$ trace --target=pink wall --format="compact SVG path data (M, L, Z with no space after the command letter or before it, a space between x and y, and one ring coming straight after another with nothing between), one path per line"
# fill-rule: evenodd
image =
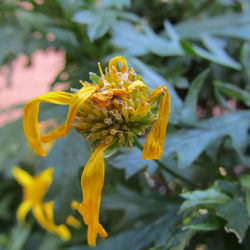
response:
M0 110L8 109L12 106L27 102L30 99L45 93L49 91L50 84L54 79L59 71L64 68L64 61L65 55L63 51L46 50L48 51L36 51L32 56L32 66L29 67L25 66L27 63L27 56L21 55L13 62L12 69L12 73L10 79L11 86L7 86L7 82L9 70L9 67L3 67L0 71ZM0 127L6 123L19 118L22 114L22 109L16 109L3 113L0 112ZM68 87L64 84L59 83L55 86L55 90L61 90Z

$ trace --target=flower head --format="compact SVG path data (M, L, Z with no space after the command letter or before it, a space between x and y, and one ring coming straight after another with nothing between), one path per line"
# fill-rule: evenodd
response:
M50 168L45 170L38 175L34 177L30 176L27 172L17 167L13 169L12 173L18 182L22 185L23 189L23 200L18 208L17 212L17 216L18 220L24 222L27 214L31 209L36 219L43 228L50 232L58 235L64 240L68 240L70 237L70 233L65 225L56 225L54 221L53 208L53 201L47 202L43 202L44 197L53 179L52 175L54 170Z
M99 63L100 77L92 73L92 83L81 81L83 87L79 90L72 94L59 91L54 91L33 99L27 103L24 109L24 130L28 141L36 153L41 156L47 156L44 144L57 138L65 136L72 126L92 144L95 150L84 169L82 176L81 182L83 194L83 201L80 203L73 203L75 209L77 209L82 216L84 221L88 226L88 243L94 247L97 234L104 238L108 235L99 222L99 210L101 198L101 193L104 181L104 153L106 149L125 148L129 148L133 146L135 136L142 136L151 126L151 130L147 138L143 151L142 158L147 160L152 159L159 159L163 153L163 148L167 125L170 112L170 97L166 86L161 86L150 92L148 87L144 82L141 76L135 72L131 67L129 70L126 60L122 57L116 57L110 60L108 68L103 72ZM38 127L39 102L47 102L62 105L69 105L69 109L66 121L58 128L41 137Z

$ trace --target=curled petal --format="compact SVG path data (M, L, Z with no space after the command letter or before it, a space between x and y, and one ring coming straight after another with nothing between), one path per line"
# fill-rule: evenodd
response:
M92 86L84 87L74 94L71 99L69 111L65 123L63 124L58 128L54 130L49 133L42 136L42 142L48 142L52 140L57 138L66 136L70 129L73 124L75 117L80 106L92 95L93 95L97 88L97 85Z
M23 122L24 130L27 140L33 149L38 155L42 156L46 156L48 154L47 153L43 147L41 141L40 134L38 126L38 118L39 108L40 102L44 102L62 105L69 105L71 100L72 94L60 91L54 91L35 98L31 100L25 105L24 110L24 118Z
M15 178L22 186L26 186L30 184L32 181L33 177L32 177L25 171L20 168L16 167L12 169L12 174Z
M104 161L104 150L110 145L100 145L95 151L90 158L82 173L81 183L83 195L83 202L79 204L73 203L72 206L77 208L79 212L82 216L84 221L88 226L88 244L95 247L97 234L98 234L103 238L107 237L107 233L103 227L99 222L99 211L101 199L101 194L104 183L104 174L105 170Z
M157 99L159 92L163 93L163 96L161 100L158 113L158 117L156 121L153 125L149 134L146 140L143 151L142 159L147 160L156 159L160 159L163 154L164 141L166 136L166 129L170 112L170 98L168 90L165 86L159 86L155 91L152 96L153 96Z
M23 201L19 206L17 212L17 218L19 221L23 221L24 222L28 212L30 211L32 205L31 205L30 201Z
M125 58L121 56L117 56L117 57L112 58L109 63L108 67L110 71L119 71L124 73L128 71L128 67L127 62ZM120 62L122 66L123 67L119 67L118 63Z

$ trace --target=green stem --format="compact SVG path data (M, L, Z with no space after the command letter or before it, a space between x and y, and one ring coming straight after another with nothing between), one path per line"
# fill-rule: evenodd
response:
M154 159L153 161L158 165L158 167L162 169L174 177L180 180L184 183L188 185L193 188L197 186L189 180L175 172L169 168L163 163L159 160ZM134 137L135 141L134 141L136 146L142 151L143 151L143 147L139 141L137 137Z

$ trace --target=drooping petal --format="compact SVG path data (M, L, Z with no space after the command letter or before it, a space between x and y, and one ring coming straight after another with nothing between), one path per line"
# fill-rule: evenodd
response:
M116 70L122 72L123 72L123 73L128 71L128 67L127 62L125 58L121 56L119 56L112 58L109 62L109 63L108 67L110 71L112 71ZM123 67L119 67L118 63L120 62L122 66Z
M12 169L12 174L15 178L22 186L26 186L30 184L32 181L33 177L32 177L25 171L20 168L16 167Z
M88 243L91 247L96 245L96 238L98 233L102 238L107 238L107 234L103 226L99 222L99 211L101 199L101 194L104 183L104 174L105 170L104 161L104 150L110 145L100 145L95 151L90 158L82 173L81 183L83 195L83 202L78 205L78 211L82 216L84 221L88 226ZM76 203L71 203L75 208L77 205Z
M33 149L38 155L42 156L46 156L47 154L42 145L38 125L38 118L39 108L40 102L44 102L62 105L69 105L71 100L72 94L60 91L54 91L35 98L31 100L25 105L24 110L24 118L23 122L24 130L27 140Z
M48 203L40 204L39 204L33 207L33 213L36 219L43 228L49 232L59 235L64 241L69 240L71 236L70 232L66 226L64 225L55 225L54 221L53 208L53 202L46 202Z
M60 137L64 137L69 131L75 119L75 117L80 106L92 95L93 95L97 88L97 85L92 86L84 87L74 94L72 97L68 114L65 123L63 124L58 128L54 130L49 133L42 136L42 142L48 142L52 140Z
M26 200L28 201L24 200L19 206L17 212L17 218L19 221L23 221L24 222L28 212L30 211L32 205L31 205L30 201Z
M142 156L142 159L147 160L156 159L160 159L163 154L164 141L166 136L166 129L170 113L170 98L169 93L167 88L163 86L160 86L154 93L155 98L159 96L157 91L161 91L163 94L162 100L161 98L158 114L158 117L155 123L154 123L148 136L145 143Z
M65 225L55 225L54 218L54 203L55 202L51 201L43 204L43 208L44 208L45 215L47 219L52 225L53 230L51 232L59 235L61 238L62 239L66 241L70 239L71 235L70 231L68 229Z

